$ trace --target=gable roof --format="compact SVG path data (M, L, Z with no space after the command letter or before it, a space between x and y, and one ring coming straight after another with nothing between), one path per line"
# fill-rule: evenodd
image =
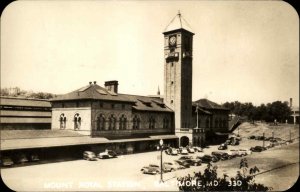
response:
M76 100L90 99L103 100L117 101L124 102L135 102L135 101L125 95L121 94L118 94L108 90L96 84L92 84L85 86L76 90L66 94L60 95L50 100L51 101L57 101Z
M157 98L149 97L145 96L129 95L125 95L135 101L135 106L134 104L133 109L141 111L149 111L166 112L173 112L173 110L166 106L161 99Z
M200 99L198 100L194 102L193 101L193 105L197 106L197 105L201 108L209 110L209 109L218 110L230 110L218 104L207 99Z
M171 21L167 26L164 31L164 33L171 31L177 30L180 29L184 29L192 33L193 33L191 28L190 26L185 19L181 16L180 11Z
M48 100L38 99L21 98L15 97L2 97L4 96L0 97L0 103L3 107L4 105L9 106L16 106L33 107L46 107L50 108L51 106L49 101Z
M87 86L85 86L69 93L62 95L60 95L50 100L52 102L60 101L75 100L85 100L83 99L92 100L102 100L122 102L128 102L133 103L133 106L132 106L134 110L145 111L149 111L170 112L174 112L163 103L162 99L153 97L145 96L132 95L117 93L115 93L104 88L96 84L91 84Z

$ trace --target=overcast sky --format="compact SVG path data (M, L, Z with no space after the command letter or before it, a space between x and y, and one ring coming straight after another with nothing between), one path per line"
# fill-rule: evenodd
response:
M294 98L295 105L299 105L299 20L296 12L288 3L277 1L149 1L144 2L131 1L16 1L9 5L2 14L1 21L1 87L18 87L27 90L50 92L57 94L67 93L86 85L91 81L95 81L102 86L106 80L119 80L119 92L128 94L149 95L156 94L158 85L163 94L163 70L164 58L163 45L164 41L162 32L179 10L192 28L194 33L193 58L193 101L204 97L219 103L237 100L244 102L252 102L257 105L278 100L288 101L290 97Z

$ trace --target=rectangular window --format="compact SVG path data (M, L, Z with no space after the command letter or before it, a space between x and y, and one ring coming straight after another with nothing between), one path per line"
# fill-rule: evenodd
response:
M111 108L114 109L115 108L115 104L111 104Z
M101 101L99 104L100 108L103 108L103 103Z
M125 107L125 104L122 104L122 108L124 111Z

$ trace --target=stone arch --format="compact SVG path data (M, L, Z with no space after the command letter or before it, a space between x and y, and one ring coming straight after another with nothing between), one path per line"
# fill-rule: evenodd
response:
M180 145L183 147L187 147L185 146L189 145L189 138L186 136L182 136L180 139Z

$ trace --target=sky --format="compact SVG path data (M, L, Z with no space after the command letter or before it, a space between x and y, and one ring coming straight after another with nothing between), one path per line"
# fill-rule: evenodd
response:
M159 86L162 95L164 91L164 85L163 76L164 72L163 31L179 10L194 32L193 47L193 100L205 98L220 104L229 101L251 102L256 105L277 101L287 101L293 97L293 104L299 106L299 20L298 15L294 8L286 2L276 1L123 1L15 1L7 6L1 16L1 88L17 86L25 90L48 92L59 94L67 93L87 85L89 81L97 81L97 84L104 86L104 81L119 80L119 93L142 95L155 95Z

